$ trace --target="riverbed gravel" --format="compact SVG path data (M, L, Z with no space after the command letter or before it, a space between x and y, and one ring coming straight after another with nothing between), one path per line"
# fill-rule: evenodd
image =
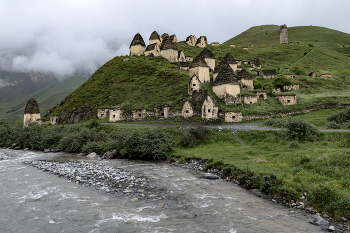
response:
M67 162L45 161L25 161L24 164L28 165L60 177L84 186L88 186L104 192L118 196L133 196L138 199L149 198L149 196L147 196L148 190L153 188L153 186L150 182L150 180L134 172L124 171L113 166L99 163L79 162ZM155 194L151 195L153 199Z

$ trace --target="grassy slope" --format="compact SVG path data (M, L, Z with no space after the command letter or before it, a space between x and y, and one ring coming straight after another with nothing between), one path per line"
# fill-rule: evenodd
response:
M226 106L223 101L217 98L220 111L235 110L241 110L243 114L248 114L293 109L311 105L322 102L337 102L350 103L350 97L350 57L346 54L350 45L350 35L326 28L309 26L305 27L293 27L288 29L289 38L292 43L287 45L279 45L279 26L271 25L265 25L251 28L219 46L207 46L216 56L216 66L227 53L231 53L235 59L244 60L249 60L253 58L259 58L262 64L262 69L275 68L280 75L289 72L282 68L298 67L307 74L314 71L318 74L325 73L332 73L333 78L311 78L307 76L300 76L294 80L301 85L302 89L293 92L297 93L298 104L291 106L282 106L274 97L270 97L265 101L259 100L257 104L249 105L245 104ZM177 70L164 59L160 58L149 58L143 56L139 57L133 57L130 61L122 62L123 57L116 57L103 66L83 85L68 97L64 105L56 107L55 114L72 112L72 108L93 109L91 117L96 116L96 107L123 107L127 110L142 108L152 110L154 106L167 105L173 110L181 108L183 102L187 97L187 85L189 81L188 72ZM181 43L177 44L178 50L183 50L186 56L197 56L203 49ZM214 95L210 84L203 84L203 90ZM237 44L236 48L227 47L229 43ZM249 46L249 51L242 50L240 46ZM339 45L346 45L340 49Z
M59 115L64 111L70 111L74 108L92 108L96 106L103 107L122 107L127 111L144 108L151 110L156 106L160 106L167 105L172 107L172 109L181 109L184 101L187 95L188 73L184 71L177 70L177 67L168 63L163 57L149 58L142 56L138 57L134 57L128 61L123 62L123 57L116 57L111 60L102 67L86 82L70 95L66 99L62 107L58 105L54 112Z
M48 110L72 92L79 86L84 83L85 79L79 76L75 76L64 80L60 82L58 81L54 81L49 85L43 88L41 88L37 91L33 93L28 94L24 93L21 97L14 100L6 103L2 103L0 107L0 121L11 121L22 120L25 106L28 100L33 97L37 100L41 113L42 118ZM16 88L17 92L21 92L21 86Z

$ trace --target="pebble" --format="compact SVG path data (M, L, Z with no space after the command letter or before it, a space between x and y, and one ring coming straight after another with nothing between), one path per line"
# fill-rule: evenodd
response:
M329 226L328 230L331 231L335 231L335 227L333 226Z
M184 163L179 163L179 160L170 164L178 166L185 168L187 168L200 171L204 171L206 161L199 159L192 159L188 161L187 161Z
M103 191L107 193L116 193L116 196L142 193L147 188L149 188L149 182L146 178L140 177L133 172L127 172L110 165L82 162L64 162L42 161L25 161L24 164L35 167L44 171L51 173L60 177L65 178L72 182L86 186L93 186L97 190ZM131 200L138 200L138 198L134 199Z
M6 154L1 154L0 156L0 160L7 160L12 158L13 157Z

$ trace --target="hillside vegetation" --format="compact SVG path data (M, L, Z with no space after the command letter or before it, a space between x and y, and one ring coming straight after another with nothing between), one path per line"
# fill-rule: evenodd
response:
M236 60L250 60L254 58L259 58L263 69L276 69L278 74L293 73L300 75L292 81L299 84L301 89L292 92L297 94L297 105L282 106L273 96L264 101L260 99L257 104L248 105L244 104L226 106L222 100L216 98L220 111L235 110L241 110L243 114L267 112L300 108L322 102L335 102L350 103L350 58L348 54L350 47L350 35L348 34L325 28L312 26L288 28L288 32L290 44L279 45L279 26L271 25L265 25L251 28L239 35L218 46L207 46L215 56L217 66L226 53L231 53ZM115 57L95 72L93 76L52 110L51 114L61 115L62 122L72 122L75 115L82 115L74 121L88 119L95 116L99 107L122 107L126 111L143 108L151 110L156 106L170 106L171 110L180 110L187 97L187 85L190 80L187 71L181 71L162 57L152 58L141 56L133 57L128 61L123 62L123 57ZM183 50L186 56L198 56L202 49L197 47L193 47L183 43L177 43L178 50ZM311 72L315 72L319 75L325 73L332 73L332 78L310 77L306 76ZM201 86L205 92L213 94L211 84L207 83ZM255 81L267 86L271 81L256 77ZM236 48L227 47L231 43L236 44ZM242 46L248 46L248 51L241 49ZM196 106L198 111L201 106ZM288 67L291 71L284 69Z
M7 86L0 88L0 122L9 122L19 120L23 120L23 115L25 107L29 99L33 97L37 100L41 112L41 116L44 116L50 108L54 106L58 103L64 98L71 93L82 84L86 81L86 79L78 75L59 81L56 79L48 80L44 80L37 82L33 82L30 80L24 80L24 81L12 86Z

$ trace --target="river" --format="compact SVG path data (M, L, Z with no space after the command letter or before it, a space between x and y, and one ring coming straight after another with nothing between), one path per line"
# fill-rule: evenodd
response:
M229 232L233 233L254 232L322 232L320 228L309 223L309 219L301 213L259 198L251 194L245 189L224 180L209 180L200 178L202 172L182 168L167 164L140 161L120 160L105 160L99 161L64 153L48 154L41 152L0 149L0 155L6 159L0 161L0 232L170 232ZM40 160L98 163L113 166L123 171L131 171L146 178L149 182L149 187L139 199L127 194L124 195L97 190L95 186L85 187L85 186L31 166L26 166L23 161Z

